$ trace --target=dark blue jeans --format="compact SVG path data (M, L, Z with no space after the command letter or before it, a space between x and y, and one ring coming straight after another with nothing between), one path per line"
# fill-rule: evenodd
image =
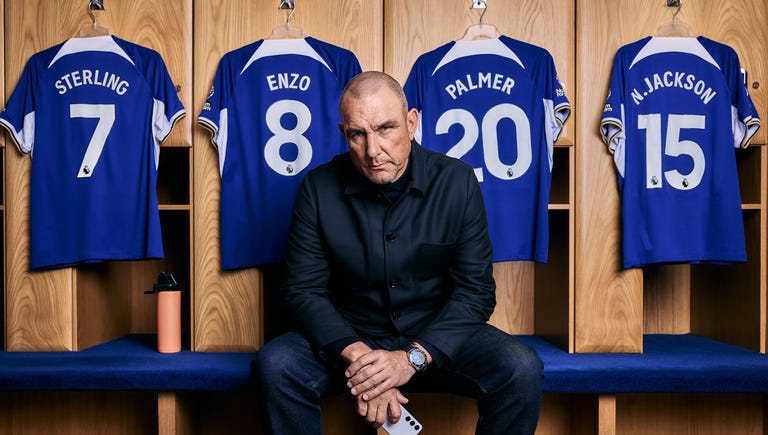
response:
M533 434L537 424L542 393L543 365L535 351L510 335L490 325L484 325L466 342L456 356L442 368L430 366L425 372L416 375L400 389L407 396L407 392L444 392L477 398L479 417L476 428L476 434L491 435ZM314 351L306 340L299 333L289 332L270 341L259 350L252 364L253 373L259 385L262 418L265 434L284 435L322 434L321 408L318 403L319 399L348 391L343 373L344 368ZM366 343L373 349L399 349L411 341L404 337L366 339Z

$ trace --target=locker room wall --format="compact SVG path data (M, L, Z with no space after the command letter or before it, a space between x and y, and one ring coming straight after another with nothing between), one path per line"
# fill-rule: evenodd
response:
M619 202L612 160L596 134L613 57L617 47L655 32L675 12L661 1L633 0L490 0L484 22L496 25L501 33L545 47L551 52L573 110L556 148L551 205L551 260L546 266L528 262L495 264L499 302L491 322L510 333L543 335L570 352L641 352L643 333L697 333L762 352L768 347L767 310L766 188L768 184L767 129L764 125L750 149L738 153L750 261L745 265L713 269L699 266L661 266L629 271L620 270ZM162 147L159 189L166 253L164 261L117 263L38 273L28 273L29 158L22 155L5 139L2 216L4 225L4 346L6 350L79 350L126 333L155 331L154 298L143 295L160 270L172 270L188 286L184 324L186 344L199 351L253 351L263 344L266 330L265 293L275 286L268 272L259 269L222 273L219 269L218 236L219 179L216 154L205 131L194 124L223 53L269 35L273 27L284 23L286 13L277 10L278 1L137 0L129 2L106 0L106 11L96 13L98 22L120 37L160 51L188 112ZM465 28L479 20L480 10L470 10L469 0L332 0L325 2L298 0L292 22L314 37L348 48L358 56L364 70L383 70L403 81L417 55L462 36ZM710 432L766 434L764 396L675 395L671 396L546 394L538 433L691 433ZM726 1L686 0L679 16L698 33L734 46L749 74L749 91L766 125L768 110L768 7L763 0ZM2 59L4 98L9 95L30 55L70 37L89 22L85 0L0 0L4 8ZM162 433L184 433L191 427L212 433L219 422L217 412L243 420L229 431L248 433L254 423L252 398L239 395L211 398L206 395L165 393L158 396L158 424ZM444 433L472 433L474 413L472 401L456 397L427 395L414 398L412 412ZM34 420L62 397L52 394L35 405L37 395L0 395L0 421L14 408L24 428L42 430L48 422ZM144 433L154 420L137 431L128 421L143 412L144 395L117 395L130 406L112 411L115 433ZM58 404L60 415L74 415L79 422L97 418L104 395L95 394ZM328 433L356 433L342 400L326 402ZM188 415L192 408L201 414L194 419Z

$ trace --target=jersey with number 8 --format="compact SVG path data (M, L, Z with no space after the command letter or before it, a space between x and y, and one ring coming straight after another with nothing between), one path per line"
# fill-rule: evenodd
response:
M601 124L601 132L614 156L622 200L623 238L623 262L625 269L654 263L744 262L746 258L740 196L734 148L745 147L759 127L759 119L743 81L737 55L732 48L703 37L693 38L648 37L619 49L615 58L609 92Z
M155 189L159 157L159 145L169 134L175 121L185 113L163 62L157 52L109 35L90 38L74 38L35 54L29 59L0 119L0 124L7 129L21 152L32 154L30 202L30 268L39 269L63 267L108 260L134 260L163 257L160 220Z
M361 70L356 57L349 51L312 38L289 40L262 40L227 53L220 61L211 92L197 121L212 131L212 140L218 151L221 182L220 224L222 269L236 269L283 261L287 246L287 238L293 202L302 178L307 170L329 160L335 155L346 151L346 144L338 129L338 101L345 84Z
M557 76L553 60L547 50L504 36L495 39L451 42L418 57L404 86L409 106L420 110L420 119L416 140L427 148L458 158L472 166L479 181L487 209L489 232L493 245L493 261L523 260L548 261L548 206L554 142L570 112L570 107Z

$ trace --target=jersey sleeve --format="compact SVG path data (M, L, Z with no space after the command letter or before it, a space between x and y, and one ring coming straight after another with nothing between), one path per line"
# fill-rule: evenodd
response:
M548 127L552 135L552 142L557 140L565 123L569 117L571 112L571 106L565 94L564 88L558 77L554 61L549 53L546 52L545 74L543 75L545 95L545 103L547 106L547 112Z
M753 103L748 93L738 57L734 50L732 53L732 60L729 64L726 72L728 84L731 89L732 122L734 135L734 147L739 147L746 148L760 127L760 119Z
M7 103L5 109L0 115L0 124L7 129L11 137L20 151L25 154L30 153L34 147L35 113L35 104L36 100L35 89L35 84L37 80L37 71L35 67L34 57L27 62L27 63L18 82Z
M168 72L165 64L159 54L155 53L155 58L152 64L149 72L150 76L149 79L152 89L154 102L153 115L153 132L155 139L159 142L163 142L170 133L176 121L185 115L185 110L178 96L177 90Z
M612 154L621 180L624 175L624 147L625 141L624 94L623 90L624 84L624 68L622 60L622 52L621 48L615 55L610 81L608 95L605 103L600 125L600 132L603 140Z
M424 90L423 69L423 58L421 57L414 63L403 87L409 110L415 108L419 113L419 117L415 134L415 142L422 143L422 120L421 111L424 103L423 94Z
M356 56L350 51L347 56L347 60L341 73L341 77L340 78L343 84L345 85L354 77L362 72L362 69L358 60Z
M226 106L226 101L231 89L231 84L236 78L231 74L232 70L229 60L230 56L226 55L220 61L216 71L211 89L201 112L198 117L198 123L210 131L213 144L220 149L222 148L226 139L226 112L223 112Z
M420 69L421 64L420 59L414 63L403 87L406 98L408 103L409 109L414 108L421 110L423 101L422 96L422 83Z

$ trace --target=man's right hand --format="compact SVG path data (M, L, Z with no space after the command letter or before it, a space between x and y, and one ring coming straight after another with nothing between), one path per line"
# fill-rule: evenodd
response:
M385 422L388 414L390 423L396 423L401 416L401 411L400 404L404 405L408 403L408 399L396 388L392 388L377 396L371 400L364 400L359 396L357 396L357 402L358 414L365 418L368 423L369 423L376 429L382 426Z

